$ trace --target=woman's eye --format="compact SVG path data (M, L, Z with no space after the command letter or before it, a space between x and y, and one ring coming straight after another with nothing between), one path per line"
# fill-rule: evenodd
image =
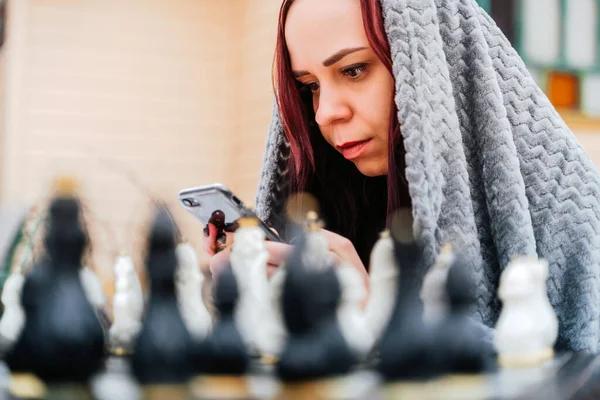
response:
M361 77L362 77L366 70L366 64L362 64L360 65L353 66L343 69L343 74L351 78L352 79L357 79Z
M319 83L315 82L313 83L309 83L305 85L306 87L310 89L313 93L318 91L320 87Z

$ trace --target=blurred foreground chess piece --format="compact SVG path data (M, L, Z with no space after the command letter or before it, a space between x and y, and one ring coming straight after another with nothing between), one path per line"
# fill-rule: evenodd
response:
M265 232L261 229L257 217L244 216L239 219L239 227L235 234L234 241L231 251L231 265L237 281L240 295L238 305L235 311L235 318L249 351L253 355L276 355L280 350L281 343L280 336L280 329L271 308L270 297L270 288L267 276L267 264L269 256L265 241L266 237Z
M194 399L201 400L252 400L249 383L246 377L250 361L245 342L236 325L234 314L239 298L238 284L232 268L228 266L221 271L216 278L214 290L214 300L217 311L217 320L213 330L207 338L199 343L195 352L195 367L199 376L192 381L191 388Z
M9 349L14 343L20 334L25 322L25 313L22 307L21 302L22 287L25 281L25 277L21 271L17 270L12 272L4 283L1 298L4 308L0 322L0 351L3 353Z
M436 323L445 317L448 311L448 301L446 287L446 283L448 271L455 258L451 245L443 245L435 263L425 275L420 293L420 297L423 302L424 307L423 316L424 323L431 324Z
M165 207L159 207L155 215L150 234L146 262L149 285L149 299L141 330L136 341L132 358L132 370L135 377L142 386L145 398L153 399L164 398L184 398L188 395L187 384L193 373L193 340L185 325L177 304L175 284L175 272L177 265L175 250L176 228Z
M289 334L282 353L276 368L277 375L282 382L282 389L277 398L282 400L311 399L352 399L358 393L348 393L345 383L348 374L356 363L356 359L346 342L337 323L336 310L341 294L341 289L335 272L331 266L304 265L304 255L306 243L302 236L286 263L286 272L282 295L282 304L284 321Z
M553 348L557 336L558 326L558 321L553 309L548 300L546 291L547 263L543 260L519 257L512 260L502 274L498 294L503 303L503 307L494 333L494 342L498 352L498 361L501 366L508 367L528 367L537 365L552 358L554 353Z
M418 295L417 273L422 267L422 249L413 236L412 231L412 218L409 212L396 212L392 221L391 232L394 246L395 264L398 268L394 308L388 325L382 336L379 348L380 357L378 369L385 382L382 391L385 397L390 399L401 398L428 398L425 382L439 376L439 364L437 360L438 354L434 339L434 331L423 323L422 316L422 309Z
M104 333L93 306L87 299L79 274L87 237L80 223L80 208L75 182L69 179L62 179L56 184L54 197L50 205L48 223L45 237L46 257L36 265L26 278L22 291L22 304L26 315L24 327L16 343L7 355L6 361L12 372L10 391L13 396L45 395L49 398L92 398L88 386L89 380L101 367L104 354ZM39 393L31 393L30 388L37 388ZM35 383L36 379L43 381L46 387L39 381Z
M140 330L144 307L144 299L141 284L132 258L124 254L118 256L114 266L115 280L115 291L113 297L113 322L109 330L109 334L110 350L112 354L117 356L130 355L133 350L133 345Z
M182 242L177 245L176 253L178 264L176 272L176 285L177 297L179 308L187 328L195 340L202 340L209 334L212 328L212 317L205 304L202 294L202 289L205 281L205 277L200 270L198 259L196 252L189 242Z
M469 398L490 398L493 389L486 380L488 372L492 372L494 350L490 344L484 341L485 335L484 327L472 319L471 311L475 301L475 288L471 278L471 272L473 268L468 259L461 254L457 254L447 274L446 288L448 300L449 312L436 326L435 347L438 358L440 370L444 376L429 389L437 393L453 393L453 398L459 399L466 395L463 391L465 387L469 387Z
M381 338L385 329L389 322L394 308L397 287L398 271L396 264L394 250L394 243L388 229L382 232L371 253L369 274L370 276L370 296L366 311L367 326L370 327L374 339L378 342Z
M367 296L366 283L361 275L357 270L355 266L344 261L335 265L335 259L329 249L329 243L323 231L324 224L315 211L308 211L305 223L305 248L303 254L303 264L309 268L327 269L333 267L341 291L336 313L339 328L347 343L357 358L362 359L366 357L373 345L374 339L371 328L367 323L366 314L364 310Z

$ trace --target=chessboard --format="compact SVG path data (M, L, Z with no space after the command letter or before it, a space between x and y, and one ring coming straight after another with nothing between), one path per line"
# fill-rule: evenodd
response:
M203 282L196 256L189 243L180 242L175 224L165 205L158 205L148 233L144 267L149 286L144 294L130 257L119 256L115 265L115 293L112 304L112 319L106 318L101 285L81 263L88 237L80 219L80 200L70 180L59 185L44 220L44 254L27 270L14 268L6 280L1 297L4 308L0 321L0 399L80 399L309 400L409 399L442 400L499 399L600 399L600 355L554 351L559 325L544 291L548 263L534 259L514 259L502 275L498 295L505 305L491 337L471 313L475 298L468 259L446 247L434 266L424 266L421 247L408 230L383 231L373 250L370 268L370 295L364 307L366 285L356 268L332 258L316 212L309 212L296 242L271 278L267 277L266 237L255 217L240 219L229 261L214 276L211 283L211 312L201 296ZM415 277L415 271L428 271L422 285ZM12 255L22 242L17 240L9 248Z
M500 369L493 373L476 376L450 376L426 382L403 382L385 383L375 371L365 368L360 368L350 374L335 379L335 383L328 397L319 397L323 399L364 399L381 400L392 399L483 400L542 399L546 400L593 399L600 398L600 357L584 353L568 353L559 355L542 365L530 368ZM90 385L93 398L100 400L129 400L142 399L143 390L131 373L129 357L110 356L105 361L103 371L93 378ZM268 400L280 398L284 384L278 381L274 372L274 366L256 361L245 378L253 400ZM4 398L9 398L8 390L10 373L4 364L0 364L0 387L5 388ZM192 383L182 386L180 393L190 392L188 399L194 399ZM304 382L308 388L314 382ZM305 399L312 397L295 397Z

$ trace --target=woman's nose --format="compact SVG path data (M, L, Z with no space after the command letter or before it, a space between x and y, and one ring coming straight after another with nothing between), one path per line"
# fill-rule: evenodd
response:
M324 90L321 88L316 106L315 120L319 126L324 127L332 124L337 121L344 121L350 119L352 113L347 100L342 94L332 90Z

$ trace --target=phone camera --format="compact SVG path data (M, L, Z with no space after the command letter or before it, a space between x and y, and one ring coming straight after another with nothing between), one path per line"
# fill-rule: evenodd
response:
M196 207L200 206L200 203L198 201L198 200L191 198L186 198L182 200L182 203L187 207Z

